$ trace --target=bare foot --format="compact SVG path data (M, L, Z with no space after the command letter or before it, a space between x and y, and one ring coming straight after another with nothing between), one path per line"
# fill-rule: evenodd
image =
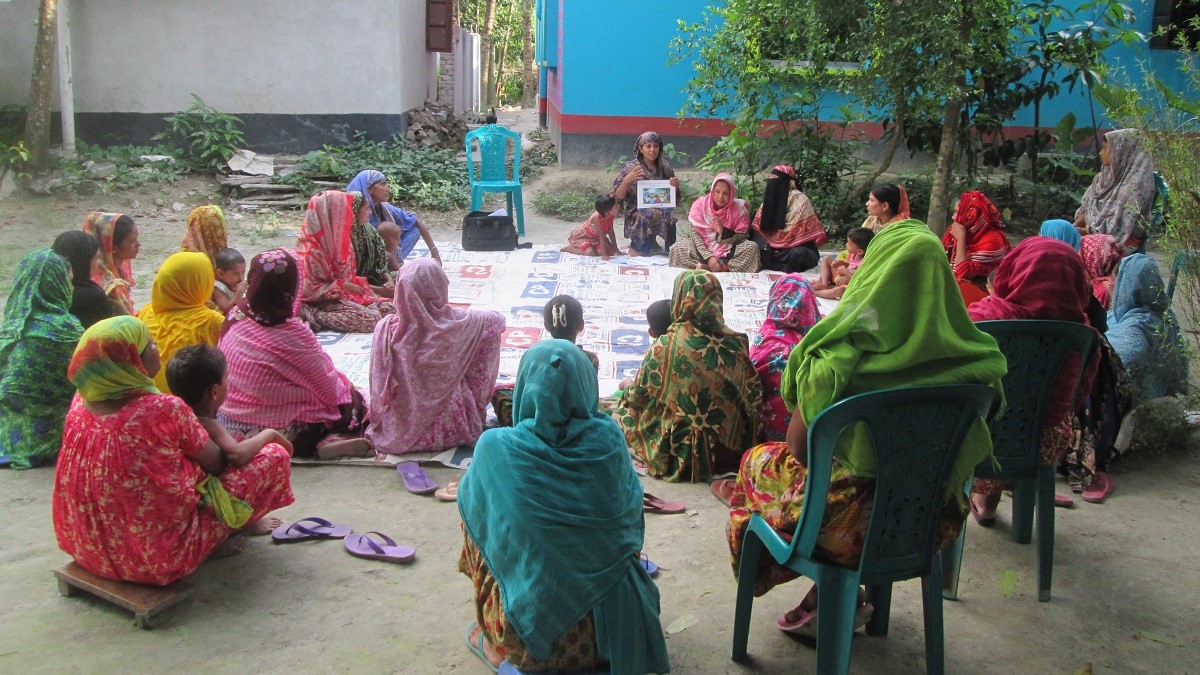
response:
M344 440L339 440L320 445L317 449L318 459L325 460L341 457L374 457L376 453L370 443L365 438L351 438Z
M501 655L499 655L485 637L481 638L482 628L477 625L472 631L470 637L471 644L478 644L482 643L484 654L488 661L492 666L497 668L503 663L504 659Z
M230 557L239 554L246 547L246 538L235 533L227 538L218 548L211 553L208 559L213 560L221 558Z
M245 526L238 531L237 534L248 536L264 536L269 534L275 529L282 525L283 521L279 517L271 516L267 516Z

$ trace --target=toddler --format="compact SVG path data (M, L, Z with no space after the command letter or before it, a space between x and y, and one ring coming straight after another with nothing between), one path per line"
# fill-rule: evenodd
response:
M573 343L585 327L582 307L578 300L568 295L559 295L551 299L545 306L543 310L544 326L553 338L566 340ZM593 352L586 350L579 347L599 371L599 357Z
M672 302L669 298L652 302L645 311L648 324L647 332L653 341L667 332L672 322L671 312ZM629 387L634 381L630 378L626 378L619 383L618 393Z
M815 296L830 299L839 299L843 294L846 286L861 263L866 250L874 234L869 228L859 227L850 230L847 234L846 248L836 259L832 256L824 256L820 262L820 279L812 284Z
M385 245L385 249L391 253L388 257L388 264L390 271L398 271L403 261L399 257L401 250L402 231L399 225L393 222L386 221L380 223L376 229L378 233L383 240Z
M237 249L224 248L217 253L214 260L215 268L215 279L212 300L222 314L227 314L232 307L244 298L247 288L245 277L246 261Z
M563 252L586 256L600 256L606 261L619 252L615 236L614 221L619 211L619 203L610 195L598 195L595 200L595 210L585 222L575 227L568 237L568 245L560 249Z

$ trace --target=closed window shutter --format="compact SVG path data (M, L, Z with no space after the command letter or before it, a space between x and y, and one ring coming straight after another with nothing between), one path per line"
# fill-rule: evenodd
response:
M452 52L452 0L426 0L426 52Z

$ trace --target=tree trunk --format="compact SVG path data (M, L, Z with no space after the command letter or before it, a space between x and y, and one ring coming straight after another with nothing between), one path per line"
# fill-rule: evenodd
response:
M850 191L842 205L843 210L849 211L862 192L872 187L874 183L890 166L899 145L903 140L907 109L907 101L902 95L898 100L894 112L895 120L893 136L889 143L884 156L872 172Z
M522 0L523 67L522 88L523 93L522 100L522 107L528 109L533 108L536 104L538 89L538 73L534 63L534 34L532 17L534 0Z
M493 47L492 34L495 22L496 6L496 0L486 0L484 20L481 36L481 53L482 57L481 70L484 81L481 88L483 92L484 100L484 109L492 107L495 103L493 96L494 87L493 64Z
M53 72L56 42L57 0L41 0L41 9L36 44L25 130L25 143L30 154L30 164L36 170L43 170L49 166L49 144L52 98L54 82Z
M956 143L959 131L961 111L964 100L960 93L948 99L944 107L942 133L935 174L926 221L932 231L940 235L947 226L950 181L953 171L957 148Z

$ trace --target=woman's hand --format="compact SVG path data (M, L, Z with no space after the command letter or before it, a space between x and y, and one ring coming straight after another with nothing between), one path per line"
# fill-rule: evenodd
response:
M645 177L645 172L643 167L640 164L633 168L626 176L623 183L627 186Z
M950 226L951 233L957 241L966 241L966 227L962 224L952 220Z
M678 190L679 183L678 178L673 176L668 181L671 186L677 190Z
M342 286L342 290L349 293L359 295L365 294L364 293L363 289L356 284L351 282L344 282Z
M333 301L340 300L342 296L342 289L337 286L331 286L325 293L325 299Z
M430 246L430 256L440 264L442 261L439 250L436 246Z

